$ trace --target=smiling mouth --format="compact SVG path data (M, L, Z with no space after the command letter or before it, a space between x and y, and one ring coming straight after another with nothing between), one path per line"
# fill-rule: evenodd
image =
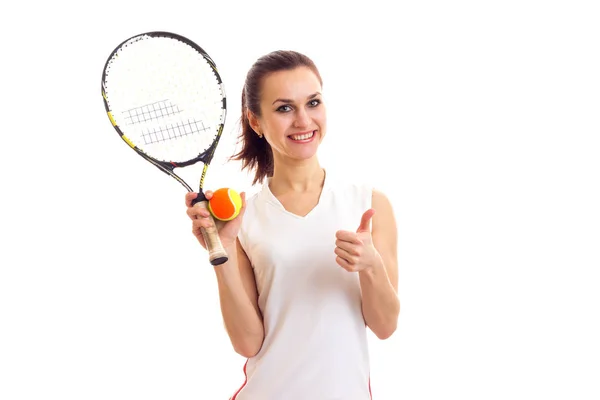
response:
M295 141L301 141L310 139L314 136L315 132L316 131L310 131L310 132L293 135L290 135L289 138Z

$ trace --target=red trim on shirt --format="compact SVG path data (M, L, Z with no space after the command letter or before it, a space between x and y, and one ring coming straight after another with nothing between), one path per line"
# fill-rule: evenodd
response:
M237 396L245 386L247 383L247 373L246 368L247 370L247 364L249 360L247 360L244 365L243 370L243 371L245 378L244 382L241 386L229 400L236 400ZM368 385L368 386L370 398L372 400L371 381L370 377L369 376Z
M234 400L238 397L237 396L245 386L247 383L247 374L246 369L248 361L249 360L247 360L244 365L243 370L245 378L244 382L241 386L230 399L230 400Z

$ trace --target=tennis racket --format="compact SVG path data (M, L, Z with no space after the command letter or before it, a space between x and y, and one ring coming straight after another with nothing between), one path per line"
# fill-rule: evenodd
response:
M107 114L112 125L123 140L141 157L182 184L189 192L193 191L191 186L175 172L175 168L186 168L198 163L203 163L199 184L198 197L191 203L196 207L207 208L208 203L203 191L204 179L223 130L226 114L226 99L224 87L214 62L208 54L194 42L177 34L166 32L149 32L134 36L124 41L115 48L106 61L102 75L102 95ZM212 265L221 265L229 259L222 245L213 219L213 228L201 230L209 252L209 260Z

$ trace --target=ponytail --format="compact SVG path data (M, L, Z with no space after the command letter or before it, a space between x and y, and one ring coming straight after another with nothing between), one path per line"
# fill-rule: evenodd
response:
M257 183L262 183L266 177L271 177L273 174L273 156L272 149L264 137L259 137L251 126L247 115L248 109L246 106L246 100L245 91L242 92L242 102L241 131L238 143L242 142L242 149L230 159L242 161L242 170L254 170L255 175L253 181L253 185Z

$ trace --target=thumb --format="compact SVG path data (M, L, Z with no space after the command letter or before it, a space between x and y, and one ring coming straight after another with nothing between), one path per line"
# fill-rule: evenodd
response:
M239 213L243 213L245 211L246 207L246 194L245 192L241 192L240 195L242 201L241 212Z
M370 232L370 222L375 212L375 210L371 208L371 209L367 210L362 216L359 228L357 229L357 233L364 232Z

